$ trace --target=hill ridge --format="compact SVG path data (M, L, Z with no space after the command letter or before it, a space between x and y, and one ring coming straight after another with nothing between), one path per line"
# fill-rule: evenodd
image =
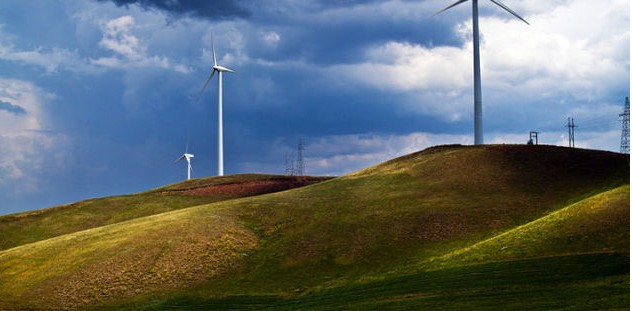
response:
M591 224L596 228L603 228L601 239L616 238L629 227L629 158L616 154L549 147L496 145L481 147L441 147L408 155L341 177L309 186L262 196L253 196L205 204L127 221L81 233L85 237L66 235L67 240L43 241L22 249L0 250L0 304L0 308L41 308L51 303L60 308L81 308L89 306L110 306L115 310L124 302L137 306L169 306L171 299L214 304L222 297L244 297L248 301L264 294L282 300L292 297L320 297L318 293L359 284L378 284L362 280L394 281L405 275L430 273L425 262L481 242L499 235L505 237L516 228L530 228L529 224L569 211L577 211L581 222L571 223L571 232L586 233L573 229L575 224ZM612 206L616 209L603 208L595 221L615 219L621 223L586 223L585 210L594 206ZM586 251L604 252L596 239L573 251L577 254ZM599 295L590 282L603 282L598 274L587 274L586 291ZM468 268L454 258L448 258L450 265L462 268L454 270L439 268L437 275ZM584 270L584 261L595 259L590 256L571 258L565 253L566 258ZM564 228L552 226L551 237L564 239ZM626 277L619 274L620 258L613 273L603 277ZM483 258L481 263L494 268L495 261ZM536 258L527 263L545 269ZM629 257L629 248L614 251ZM617 234L605 230L619 224ZM26 254L27 248L38 254ZM578 243L568 243L568 250Z

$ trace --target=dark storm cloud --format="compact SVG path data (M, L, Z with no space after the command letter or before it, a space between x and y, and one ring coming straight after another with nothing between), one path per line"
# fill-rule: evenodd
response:
M246 41L248 51L252 56L275 61L284 60L297 60L308 63L324 65L356 63L364 60L366 50L392 41L403 42L424 46L439 45L461 46L462 40L457 32L453 32L454 24L430 17L431 12L423 5L419 5L417 1L357 1L353 0L311 1L297 2L278 0L267 6L252 7L253 16L250 21L265 31L273 31L278 33L280 40L276 42L273 49L265 49L266 45L255 38Z
M6 111L15 115L22 115L26 114L26 110L22 107L18 105L11 104L11 103L0 100L0 110L2 110Z
M110 1L114 3L118 6L128 6L133 4L137 4L146 9L156 9L164 11L177 16L190 16L194 17L215 19L240 18L244 18L250 16L250 12L240 4L242 1L230 0L196 1L182 0L98 0L103 2Z

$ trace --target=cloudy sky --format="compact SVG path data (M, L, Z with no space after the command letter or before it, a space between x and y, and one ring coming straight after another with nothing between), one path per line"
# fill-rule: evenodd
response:
M186 163L173 164L189 143L195 177L216 175L216 80L198 101L196 97L212 67L211 40L213 34L219 63L238 72L224 75L225 173L284 173L284 155L295 153L299 137L304 139L306 173L313 175L340 175L437 144L473 143L472 38L469 2L433 17L433 13L451 4L451 0L401 0L379 1L335 0L236 0L194 1L174 0L102 0L96 1L12 0L0 2L0 214L31 210L90 198L143 191L186 178ZM628 0L506 0L502 1L529 21L530 27L488 1L480 1L481 52L485 143L526 143L531 130L540 131L539 143L567 146L567 117L576 119L575 146L618 152L621 132L618 115L630 90L630 5Z

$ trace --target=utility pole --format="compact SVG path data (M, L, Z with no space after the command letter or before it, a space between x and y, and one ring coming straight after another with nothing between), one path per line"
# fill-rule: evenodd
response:
M623 113L619 114L621 120L622 130L621 137L620 152L626 154L630 154L630 134L629 130L630 120L630 108L629 97L625 97L625 104Z
M569 133L569 147L573 148L575 147L574 138L575 129L576 125L574 123L574 118L570 118L569 116L567 125Z

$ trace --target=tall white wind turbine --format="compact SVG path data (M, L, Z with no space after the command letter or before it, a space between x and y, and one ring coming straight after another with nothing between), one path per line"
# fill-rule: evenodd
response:
M187 180L190 180L191 178L191 170L192 172L191 159L195 156L192 154L188 153L188 142L185 151L174 163L176 163L182 160L182 159L186 159L187 163Z
M218 75L218 176L224 176L223 151L223 136L222 97L222 77L224 72L229 72L233 73L234 71L228 68L218 65L217 63L214 45L214 40L212 36L212 48L213 64L212 71L203 86L198 95L198 99L202 94L206 87L217 71Z
M474 76L474 121L475 141L475 145L479 145L484 143L483 137L482 112L481 74L480 65L479 36L478 13L478 0L472 0L472 12L473 30ZM523 18L513 11L508 7L497 0L489 0L519 19L529 25L529 23ZM469 0L459 0L453 4L434 14L433 16L441 13L455 6L468 1Z

